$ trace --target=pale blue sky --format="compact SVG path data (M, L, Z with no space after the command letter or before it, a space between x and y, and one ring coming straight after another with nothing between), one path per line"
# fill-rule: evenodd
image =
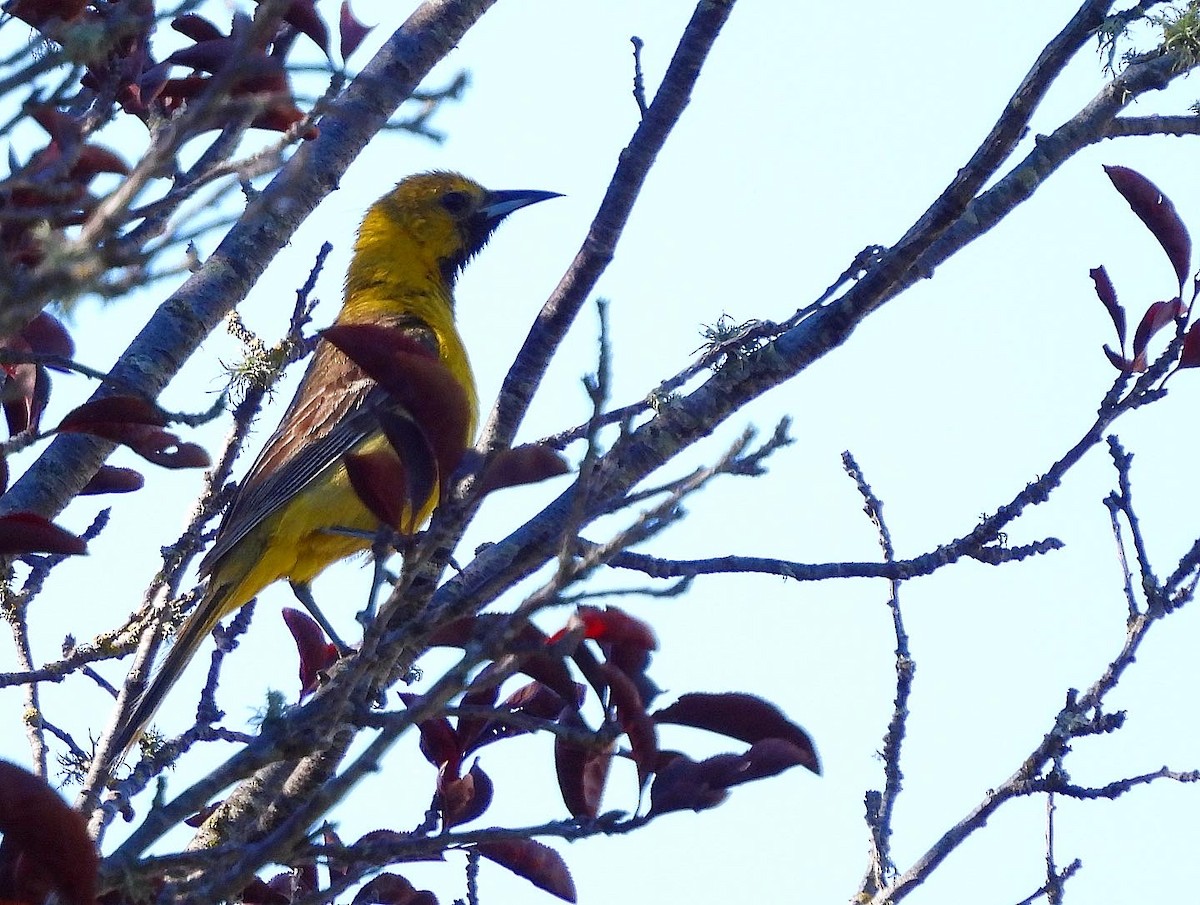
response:
M807 562L878 559L873 533L839 458L850 448L881 498L901 557L961 535L1045 469L1084 432L1113 373L1100 351L1112 329L1092 291L1087 269L1104 262L1131 309L1174 291L1160 252L1102 174L1101 163L1137 167L1172 197L1186 220L1200 222L1195 139L1124 139L1082 153L1007 222L864 324L845 347L743 412L667 474L713 459L749 423L767 432L786 413L797 443L774 456L765 479L724 479L689 504L690 519L649 548L666 556L769 555ZM720 317L782 319L817 296L865 245L895 241L967 159L1040 49L1076 9L1076 3L1029 0L1001 5L865 0L853 6L740 3L650 179L598 293L611 300L615 404L636 400L691 359L702 326ZM554 844L572 866L582 902L847 901L867 864L862 794L882 782L878 750L893 698L890 624L883 581L804 585L769 577L704 577L685 598L622 602L655 625L662 645L652 674L668 692L741 690L769 697L814 735L826 772L820 779L801 771L736 789L729 803L705 815L674 814L629 837ZM682 2L499 2L430 81L467 67L473 86L434 121L449 137L440 147L397 136L380 136L277 261L242 309L249 325L273 337L323 238L336 244L319 287L318 321L333 317L353 230L366 205L404 174L435 167L460 170L494 188L547 188L568 196L514 216L461 279L458 310L486 406L535 313L575 251L636 121L629 35L642 37L648 87L654 89L692 7ZM967 562L902 589L918 672L894 845L902 869L1009 773L1047 731L1068 687L1090 684L1121 643L1125 609L1103 498L1114 482L1106 456L1094 452L1042 511L1031 512L1009 532L1013 544L1058 535L1066 551L999 570ZM1058 859L1085 860L1067 895L1091 903L1163 900L1189 881L1197 790L1162 784L1113 803L1061 803ZM119 622L156 569L157 548L185 521L200 475L149 470L144 492L114 501L114 521L87 557L57 571L34 618L39 657L51 658L65 630L83 637ZM1195 768L1196 611L1182 611L1149 644L1111 703L1131 711L1122 733L1081 743L1067 764L1077 782L1097 784L1160 767ZM1189 480L1198 378L1179 374L1167 402L1117 425L1136 458L1135 486L1158 571L1166 574L1197 532L1195 480ZM1009 805L912 900L924 903L1015 903L1042 884L1043 801ZM252 712L267 685L295 692L293 649L277 612L291 597L279 587L265 595L220 699L232 722ZM483 752L498 793L489 819L539 822L566 816L556 793L548 738ZM380 776L337 816L344 839L374 828L415 826L432 790L433 770L402 742ZM583 312L521 434L531 440L587 417L579 377L595 368L595 312ZM169 286L110 308L81 305L74 327L83 361L106 367ZM205 408L236 349L223 337L211 340L164 397L168 408ZM1033 131L1048 131L1088 101L1101 84L1100 58L1088 47L1034 118ZM561 481L491 499L462 549L501 537L564 487ZM348 629L369 574L354 563L332 570L316 589ZM72 687L44 690L52 717L80 703L71 727L98 726L103 701ZM552 901L502 869L485 865L481 892L491 901ZM403 871L447 902L462 894L459 866L440 864ZM413 5L357 0L358 15L388 32ZM1183 111L1194 99L1187 81L1138 111ZM89 390L81 380L57 378L55 413ZM612 784L605 808L632 808L633 780ZM74 503L61 521L82 528L102 502ZM25 760L17 730L0 737L2 755ZM21 699L4 691L0 712L15 727ZM201 678L190 675L173 696L184 703ZM171 777L180 786L200 768L185 762ZM213 450L225 425L196 433ZM598 580L635 585L636 575Z

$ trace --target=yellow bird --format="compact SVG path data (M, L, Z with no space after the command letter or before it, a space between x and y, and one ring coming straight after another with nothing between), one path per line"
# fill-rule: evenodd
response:
M331 563L368 548L380 522L352 488L344 457L389 457L399 472L404 464L383 430L410 417L401 404L329 341L321 341L288 409L239 488L199 569L209 580L203 597L184 623L159 671L113 732L110 763L122 759L206 637L221 619L245 604L268 585L283 578L305 586ZM453 290L456 276L507 215L518 209L559 195L542 191L489 191L459 174L436 172L407 177L370 207L360 227L345 282L345 301L334 325L372 325L395 329L407 344L437 359L461 390L456 400L421 400L426 419L443 404L463 411L446 412L446 422L464 434L451 440L464 448L474 439L479 403L467 353L455 324ZM412 530L428 519L442 493L435 476L422 485L421 497L403 505L397 529Z

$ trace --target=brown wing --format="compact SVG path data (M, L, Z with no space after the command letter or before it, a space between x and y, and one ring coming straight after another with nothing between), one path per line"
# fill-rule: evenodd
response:
M200 575L209 575L218 560L323 471L370 434L380 430L378 409L392 406L389 397L349 359L330 344L321 341L289 407L243 481L218 530L214 543L200 564ZM408 322L396 324L425 344L437 340L424 324Z

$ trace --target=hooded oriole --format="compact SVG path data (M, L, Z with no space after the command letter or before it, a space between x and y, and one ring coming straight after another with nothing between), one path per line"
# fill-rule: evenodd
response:
M367 548L379 522L352 488L344 459L345 455L397 455L380 426L385 414L396 415L397 401L329 342L322 339L288 409L239 488L199 569L209 580L204 595L181 628L162 666L114 731L109 750L113 761L123 757L205 638L221 618L241 607L268 585L283 578L305 585L332 563ZM359 230L345 282L345 301L334 325L368 324L391 327L435 356L463 391L469 411L460 445L464 448L474 436L478 403L472 370L454 319L453 284L458 273L509 213L558 194L538 191L490 191L458 174L438 172L407 177L369 208ZM427 520L441 493L436 483L426 497L407 506L399 527L409 530Z

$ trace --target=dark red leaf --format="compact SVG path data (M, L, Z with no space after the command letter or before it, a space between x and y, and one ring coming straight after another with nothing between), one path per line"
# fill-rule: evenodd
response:
M40 30L52 20L57 19L68 22L79 16L87 5L88 0L10 0L4 7L4 11L10 15L23 21Z
M199 41L175 51L163 60L164 64L176 65L209 73L214 73L221 70L229 63L238 47L236 41L229 37L222 36Z
M521 687L497 706L499 710L549 722L557 717L566 704L560 695L538 681L531 681ZM466 723L465 718L459 721L459 735L465 753L470 753L496 741L528 733L532 729L513 725L501 719L475 720ZM471 701L468 695L462 703L466 704ZM573 705L577 709L581 701L576 701Z
M714 785L711 781L711 769L707 769L684 755L678 755L664 766L660 767L654 778L650 791L651 806L647 816L656 816L679 810L699 811L711 808L723 802L729 796L726 788L721 784Z
M584 819L594 818L598 815L614 752L616 747L615 742L605 745L583 746L556 734L554 746L555 767L559 787L564 803L573 817ZM587 729L586 725L574 709L565 709L560 720L561 724L583 731Z
M10 435L15 435L35 426L35 416L41 408L38 404L38 367L32 364L23 363L5 366L3 370L3 388L2 393L4 413Z
M73 340L62 323L51 315L42 312L21 329L20 334L27 344L30 351L40 354L53 355L69 359L74 355L75 350Z
M481 616L465 616L444 623L435 630L429 637L429 645L434 646L439 646L463 648L473 639L478 626L481 622L493 620L496 614L485 614Z
M67 414L55 430L62 432L86 433L125 445L144 458L163 467L172 468L207 467L210 463L207 453L197 444L181 442L175 434L161 429L169 420L157 406L141 398L130 396L113 396L87 402Z
M183 442L173 433L151 426L125 422L87 422L65 429L61 424L57 430L91 434L126 446L148 461L166 468L202 468L211 464L207 453L198 444Z
M565 459L559 452L542 444L528 444L498 452L489 463L479 481L479 494L484 495L503 488L535 483L567 473L570 469Z
M1190 266L1191 244L1189 235L1172 202L1151 182L1135 170L1119 166L1104 166L1105 172L1136 214L1149 229L1165 252L1176 273L1181 291L1186 281Z
M132 492L140 489L144 486L145 480L142 474L133 469L106 465L101 465L97 472L80 492L80 495L91 495L111 493L123 493Z
M219 40L226 37L210 20L196 14L189 13L179 16L172 20L171 28L198 43L204 41Z
M1184 342L1178 367L1183 368L1200 367L1200 321L1192 324L1185 335Z
M420 721L418 725L420 736L420 750L429 762L440 769L449 763L455 774L461 762L462 753L459 747L457 737L448 719L440 717ZM411 708L420 701L420 696L402 691L399 696L406 706Z
M548 640L542 632L530 623L524 623L509 650L520 658L520 671L531 678L544 684L568 702L577 699L577 687L561 655L547 652ZM429 644L436 646L465 647L480 632L490 631L497 622L511 617L498 613L488 613L454 620L442 626L431 635Z
M788 720L775 706L760 698L742 693L709 694L703 693L684 694L672 705L651 715L655 722L690 726L714 732L752 744L771 738L783 739L805 753L804 766L815 773L820 773L819 759L812 741L803 729Z
M639 788L643 788L658 761L659 752L655 724L646 711L640 695L632 681L623 672L605 663L603 670L621 727L630 741L631 755L637 767L639 779Z
M349 357L408 411L434 451L444 492L446 480L456 469L470 440L469 433L474 413L466 391L446 365L426 348L399 330L371 324L345 324L328 327L322 335Z
M329 53L329 40L328 29L315 8L314 0L293 0L284 16L284 20L311 39L328 57Z
M115 395L99 399L91 400L75 408L64 417L57 430L62 431L78 431L87 432L87 425L98 423L117 422L165 427L170 422L163 411L153 403L141 397L125 395Z
M1106 345L1102 348L1109 361L1115 368L1124 373L1131 373L1134 369L1134 363L1115 352Z
M1179 298L1166 301L1161 301L1153 303L1148 307L1135 332L1132 347L1135 358L1143 357L1145 351L1151 338L1164 327L1172 323L1181 311L1181 302Z
M651 815L655 816L672 811L688 809L698 811L713 807L725 800L729 788L735 785L775 775L794 766L809 766L810 750L800 748L781 738L768 738L754 744L743 754L720 754L697 763L678 753L661 765L651 787Z
M334 324L322 332L323 337L334 345L359 366L371 378L382 386L389 387L390 383L403 380L403 371L396 375L396 363L408 356L426 359L431 362L439 361L436 352L400 330L376 324Z
M476 761L471 767L467 774L461 777L455 777L445 767L439 771L438 792L444 828L448 829L476 819L484 813L491 803L494 789L492 782Z
M608 652L608 664L624 673L636 687L643 702L648 706L660 696L661 690L650 677L647 672L651 659L651 651L631 645L610 645Z
M319 887L319 877L316 864L312 862L308 862L293 868L292 873L295 892L302 895L309 895L316 892Z
M73 144L81 138L82 130L80 120L68 115L52 105L40 104L29 108L29 116L46 131L56 145L60 146ZM80 8L87 4L74 0L61 0L63 6L73 6L77 4ZM54 6L59 0L51 0L50 4L43 1L39 4L32 3L29 5ZM12 13L11 4L5 4L5 12Z
M1126 337L1126 317L1125 312L1118 302L1115 289L1104 267L1093 268L1089 273L1095 284L1095 291L1107 310L1117 332L1120 348L1124 348Z
M406 878L392 873L382 873L366 883L359 891L352 901L352 905L437 905L436 897L429 890L416 890Z
M128 164L116 153L103 147L94 145L87 145L80 149L78 158L70 171L70 178L85 184L98 174L105 173L128 175L130 171Z
M370 452L345 454L343 460L351 485L359 499L381 523L394 527L402 526L405 520L406 503L409 503L407 473L404 465L396 455L384 450L375 450Z
M652 628L645 622L634 617L614 606L603 608L588 606L579 606L575 615L584 624L584 638L614 644L627 645L647 650L657 649L658 643Z
M554 634L550 640L559 650L570 636L598 641L609 663L623 672L634 682L644 702L648 702L658 695L658 689L645 673L649 660L649 651L657 647L657 639L648 625L615 607L605 609L584 606L571 616L564 628ZM602 694L608 683L589 647L581 645L572 649L570 655L591 686Z
M305 114L293 102L284 100L272 104L262 113L254 118L251 123L252 127L281 133L286 132L304 118ZM310 141L316 139L320 133L319 129L314 125L310 124L299 135L303 140Z
M290 891L292 880L290 874L280 874L269 883L257 877L253 878L247 886L243 888L238 897L238 901L247 905L289 905L293 898L282 890L286 887Z
M0 456L0 493L3 493L8 488L9 480L9 470L6 456Z
M232 94L265 93L285 95L289 92L283 61L257 49L248 51L238 46L238 42L232 38L222 37L214 40L207 40L179 49L165 59L164 63L176 65L207 73L216 73L229 66L237 53L235 81L231 90Z
M44 780L11 763L0 761L0 832L2 836L0 875L16 880L3 891L3 898L16 902L40 902L52 888L70 905L94 905L98 858L94 844L88 835L85 819L68 806Z
M564 705L576 710L582 705L585 693L585 686L575 683L575 696L565 702L560 694L538 681L534 681L520 687L499 705L504 709L542 719L549 719L556 716Z
M374 27L364 25L353 13L350 7L349 0L343 0L341 7L339 22L340 51L343 61L348 59Z
M576 902L576 890L568 868L560 855L552 849L532 839L515 839L478 843L476 847L480 854L526 879L538 887L568 902Z
M574 680L562 657L547 653L523 654L520 659L520 671L551 689L568 703L578 699L578 685Z
M29 553L43 553L77 555L86 553L86 544L81 538L55 525L41 516L32 513L22 512L0 516L0 555L17 555Z
M162 467L173 469L194 468L206 468L212 463L205 450L197 444L186 442L180 442L176 436L170 433L157 431L152 435L146 438L139 444L127 443L130 448L147 460Z
M570 702L565 702L560 695L540 682L532 681L524 685L498 705L498 709L549 723L556 719L566 706L576 710L581 706L584 695L584 686L576 685L578 695ZM464 756L494 742L531 732L535 729L514 725L502 719L489 719L476 727L476 722L466 723L460 718L459 725L459 735L464 747ZM473 736L468 737L465 732L475 730Z
M299 656L299 676L301 684L300 697L302 698L316 690L323 673L333 666L339 657L337 647L329 642L324 632L316 621L307 614L293 608L286 607L280 612L294 639Z
M746 766L731 784L745 782L773 776L795 766L802 766L819 774L819 764L815 770L816 756L811 747L800 747L787 740L780 738L767 738L753 744L742 756Z
M505 676L495 663L487 665L481 673L471 682L461 700L461 706L493 709L499 692L498 681L502 681ZM481 745L480 738L485 732L491 734L490 728L495 722L488 717L463 715L458 718L456 728L459 748L465 753Z

